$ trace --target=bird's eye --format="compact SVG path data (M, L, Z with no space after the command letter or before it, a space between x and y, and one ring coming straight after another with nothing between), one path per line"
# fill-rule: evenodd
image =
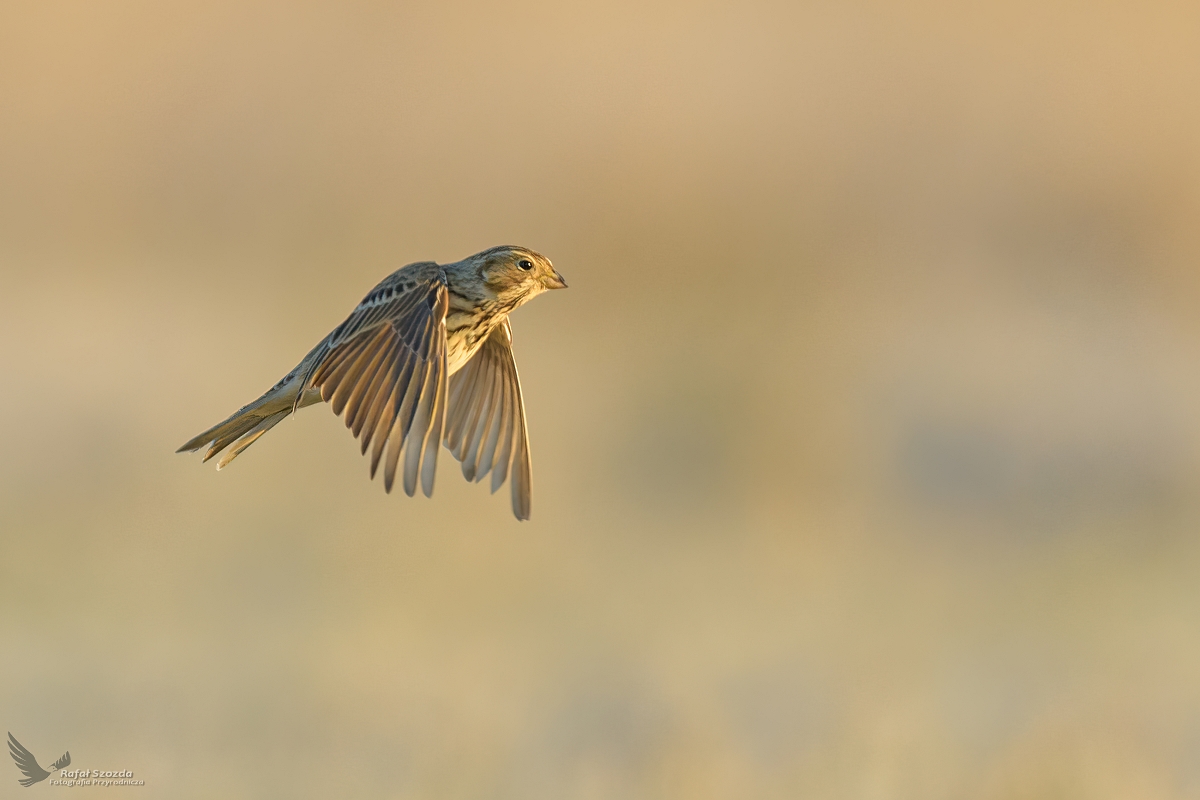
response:
M527 271L532 270L534 265L529 259L523 259L518 262L518 266L523 270Z

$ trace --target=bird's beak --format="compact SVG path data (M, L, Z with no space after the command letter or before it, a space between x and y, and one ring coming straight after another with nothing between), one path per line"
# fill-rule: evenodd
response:
M568 285L565 280L557 270L555 270L552 277L546 280L544 285L549 289L558 289L567 288Z

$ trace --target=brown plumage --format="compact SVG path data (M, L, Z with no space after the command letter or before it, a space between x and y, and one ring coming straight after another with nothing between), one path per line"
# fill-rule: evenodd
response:
M522 247L500 246L447 265L421 261L399 269L375 287L343 323L318 344L292 371L260 398L185 444L176 452L193 452L207 446L204 461L226 450L217 465L220 470L287 415L320 401L328 402L360 441L363 455L370 449L372 478L382 462L385 488L390 493L399 472L407 495L414 495L419 477L425 496L432 495L439 445L443 442L462 464L464 478L478 482L490 472L492 492L510 478L513 512L518 519L529 519L531 507L531 467L523 401L514 358L509 313L543 291L567 286L547 258Z

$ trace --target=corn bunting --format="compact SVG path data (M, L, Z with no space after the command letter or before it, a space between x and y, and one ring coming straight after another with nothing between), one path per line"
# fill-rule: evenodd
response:
M404 452L403 484L406 494L413 496L419 476L426 497L432 494L440 441L460 460L467 481L479 481L490 472L493 493L510 477L512 508L517 519L529 519L531 508L531 466L523 401L513 353L509 313L546 289L566 288L566 283L547 258L527 248L500 245L448 265L420 261L399 269L372 289L346 320L315 346L293 370L260 398L184 444L177 452L194 452L207 445L205 461L229 448L217 463L220 470L290 413L321 401L328 402L360 441L363 455L371 448L371 478L382 461L385 489L390 493Z

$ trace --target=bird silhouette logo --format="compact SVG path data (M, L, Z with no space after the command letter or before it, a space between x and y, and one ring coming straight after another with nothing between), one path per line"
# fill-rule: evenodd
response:
M51 773L40 766L33 754L17 741L10 731L8 737L8 745L10 753L19 770L27 777L18 780L23 786L28 787L49 777ZM60 770L70 765L71 761L69 750L63 756L53 763L51 770Z

